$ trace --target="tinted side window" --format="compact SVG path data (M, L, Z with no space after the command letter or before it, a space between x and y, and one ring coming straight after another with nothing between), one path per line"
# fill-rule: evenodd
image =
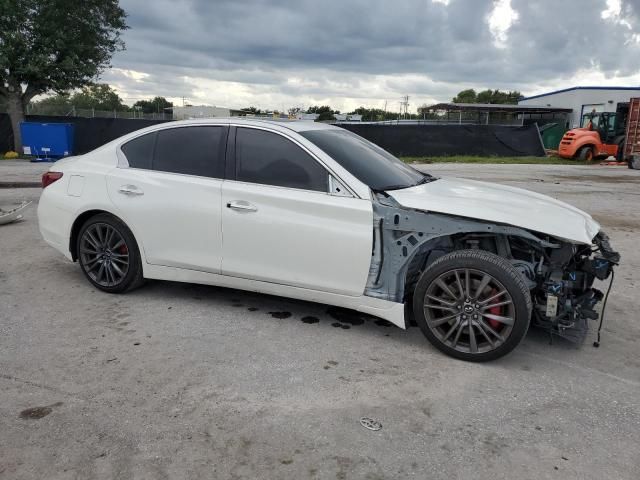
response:
M136 138L128 142L121 147L122 151L126 157L130 167L135 168L148 169L152 169L152 163L156 133L154 132Z
M225 127L209 126L190 126L163 130L159 130L152 169L160 171L217 178L223 178L225 145Z
M324 167L294 143L279 135L261 130L244 128L238 128L236 136L236 180L254 183L326 192L328 183L328 175Z

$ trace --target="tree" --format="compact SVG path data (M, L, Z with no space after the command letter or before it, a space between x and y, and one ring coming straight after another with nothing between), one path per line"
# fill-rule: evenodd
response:
M84 109L89 109L115 111L125 111L129 109L122 101L118 94L107 84L94 84L85 87L71 97L71 103L75 108Z
M338 114L341 112L337 110L335 111L329 106L315 106L309 107L306 113L314 114L314 113L319 115L316 121L326 121L335 120L334 114Z
M521 93L518 91L502 91L497 89L493 90L489 89L481 91L477 93L473 88L459 92L457 96L452 99L453 103L474 103L497 104L517 104L519 99L521 98Z
M385 112L384 110L376 108L367 108L362 106L357 108L348 114L354 114L361 115L363 121L380 121L392 118L390 117L387 118L387 115L392 115L391 112ZM398 115L394 114L394 118Z
M59 93L42 99L36 102L31 102L31 106L36 109L36 113L41 114L65 115L72 110L71 96L67 93ZM33 112L33 109L29 110Z
M72 94L66 93L59 93L32 103L38 112L55 112L55 114L66 114L74 108L116 111L125 111L130 109L124 104L118 94L108 84L91 84Z
M150 100L140 100L134 103L133 108L141 110L144 114L159 113L163 113L166 108L173 108L173 103L169 101L164 97L157 96Z
M127 27L125 21L126 14L117 0L1 0L0 8L0 98L6 101L14 137L14 149L21 148L19 124L24 119L25 107L34 96L49 92L63 92L82 87L92 82L109 65L113 53L125 47L119 35Z
M455 103L477 103L477 95L475 89L468 89L460 92L451 100Z
M241 111L247 114L257 115L263 113L262 110L257 108L253 106L252 106L245 108L241 109Z

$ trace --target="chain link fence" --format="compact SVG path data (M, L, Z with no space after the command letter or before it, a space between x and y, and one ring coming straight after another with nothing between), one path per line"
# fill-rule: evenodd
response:
M138 110L124 111L116 111L76 108L75 106L59 105L33 105L29 104L26 109L26 115L55 116L81 117L88 118L114 118L133 119L156 120L172 120L174 116L170 113L144 113Z

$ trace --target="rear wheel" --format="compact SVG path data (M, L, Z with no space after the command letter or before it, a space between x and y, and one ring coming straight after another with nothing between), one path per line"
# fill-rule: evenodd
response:
M592 147L588 146L585 146L580 148L577 155L579 160L582 161L586 161L588 162L593 160L594 156L594 151Z
M120 293L138 287L143 281L141 260L138 248L132 233L122 221L108 214L101 214L90 218L82 227L79 233L77 243L78 260L82 270L89 281L100 290L111 293Z
M505 259L489 252L478 250L462 250L445 255L434 262L424 271L416 287L413 304L415 318L424 335L435 347L453 357L470 361L489 361L500 357L512 351L524 337L528 329L531 312L531 300L529 291L520 273Z

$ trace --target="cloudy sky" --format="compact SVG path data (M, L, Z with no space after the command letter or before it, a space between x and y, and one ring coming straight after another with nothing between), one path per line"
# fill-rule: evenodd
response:
M125 33L126 51L117 53L102 79L115 87L128 104L159 94L181 104L184 96L190 104L205 104L239 108L251 105L264 109L284 109L327 103L344 112L361 105L398 110L401 96L409 94L411 111L422 104L449 100L462 88L519 90L526 95L577 85L640 85L640 0L183 0L120 0L128 14L129 30Z

